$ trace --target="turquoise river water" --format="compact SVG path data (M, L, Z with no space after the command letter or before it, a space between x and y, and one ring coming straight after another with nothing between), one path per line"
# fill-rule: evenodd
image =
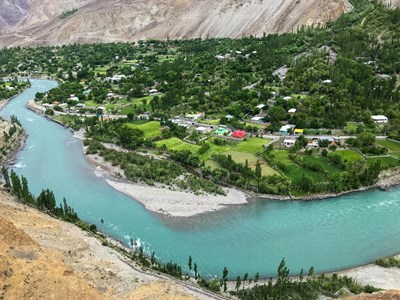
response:
M70 204L85 221L96 224L100 230L128 244L130 237L139 241L149 253L154 250L162 261L174 261L186 267L189 254L193 257L202 276L221 276L224 265L228 268L230 276L242 275L247 271L252 277L258 271L262 277L274 275L281 259L285 258L289 268L294 274L313 265L318 272L334 271L368 263L380 257L400 253L400 188L395 188L385 192L373 190L349 195L334 199L307 202L253 201L247 205L233 206L225 210L191 218L170 219L149 212L139 203L108 186L102 175L86 162L82 149L82 142L68 130L26 109L26 100L33 99L36 92L44 92L56 86L55 81L31 80L32 87L11 101L1 112L1 116L7 119L12 115L17 115L28 135L25 147L17 156L13 168L18 174L27 177L31 190L37 196L43 187L53 190L58 200L65 196Z

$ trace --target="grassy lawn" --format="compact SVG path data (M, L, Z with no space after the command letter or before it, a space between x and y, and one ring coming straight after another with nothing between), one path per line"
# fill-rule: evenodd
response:
M385 169L393 167L398 166L400 165L400 161L392 157L382 157L378 158L367 158L368 165L369 164L371 164L379 160L380 160L382 169Z
M220 119L214 119L210 120L201 120L201 123L203 123L211 125L219 125L220 123Z
M122 108L119 113L125 115L129 114L130 113L134 114L135 113L135 109L133 107L129 106L126 106Z
M388 154L390 154L399 158L400 158L400 143L395 142L388 140L377 140L376 143L377 144L384 147L388 148Z
M94 73L96 74L98 73L102 74L106 74L106 72L108 68L106 67L97 67L94 69Z
M245 122L244 125L246 126L257 127L259 129L263 129L266 127L262 124L250 123Z
M273 153L278 161L282 162L285 166L286 167L284 171L285 175L294 181L300 180L303 175L309 176L311 178L316 182L320 182L324 180L324 178L320 175L316 173L309 170L303 168L292 161L288 158L289 152L285 150L274 150Z
M157 147L161 147L164 143L165 144L168 150L180 151L183 150L189 150L196 155L201 146L188 143L187 143L178 138L174 137L171 138L157 141L155 143Z
M262 174L266 176L275 174L279 174L276 170L271 167L263 160L259 158L256 154L262 151L262 145L268 142L268 140L259 138L250 138L252 139L231 145L230 144L219 146L209 141L205 141L211 146L204 154L198 156L204 161L206 166L209 166L213 169L219 167L218 164L211 159L216 154L230 155L235 162L243 163L247 160L251 168L254 169L258 159L262 167ZM168 149L177 151L182 150L189 150L196 155L201 146L187 143L173 136L172 138L156 141L156 147L161 147L164 143Z
M260 163L262 168L262 175L268 176L269 175L279 174L280 173L268 165L265 161L259 158L256 154L236 151L231 151L222 154L229 155L231 155L232 159L236 162L245 164L246 160L247 160L250 167L254 170L258 159Z
M164 143L168 149L171 149L183 143L184 142L180 139L175 137L172 137L172 138L160 140L155 142L155 144L157 147L161 147Z
M342 170L331 164L330 164L328 160L322 156L304 155L303 157L303 161L305 162L318 164L325 170L330 173L337 173L342 171Z
M206 168L207 166L211 168L211 170L213 170L218 168L221 166L218 163L213 160L206 160L205 163Z
M352 150L340 150L332 152L328 155L338 154L344 161L351 162L364 159L363 158L363 156L357 152L356 152Z
M132 104L136 104L138 106L143 106L143 102L141 101L146 100L148 105L149 103L149 101L154 97L152 96L144 96L146 97L137 98L133 99Z
M131 128L136 128L141 130L144 132L144 136L145 138L149 138L153 137L160 136L161 132L161 126L159 122L155 121L152 121L148 122L134 122L127 125Z
M88 100L90 101L86 101L85 104L86 106L91 107L96 107L101 105L92 100Z
M213 144L215 143L209 142L207 140L207 142L210 146L210 147L205 153L200 155L200 158L205 161L212 158L215 155L222 154L226 154L226 152L230 150L230 146L228 145L224 145L220 146Z
M233 146L232 146L231 150L236 151L242 152L251 153L255 154L263 151L263 145L264 145L270 142L270 140L261 138L254 137L248 139Z
M176 55L172 55L170 54L168 55L158 55L157 57L159 62L171 62L175 60L176 59Z

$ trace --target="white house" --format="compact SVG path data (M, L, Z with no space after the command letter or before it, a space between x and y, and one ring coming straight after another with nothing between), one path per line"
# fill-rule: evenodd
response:
M115 75L110 79L113 81L118 81L126 77L125 75Z
M154 95L159 93L160 92L156 89L150 89L149 92L150 95Z
M224 117L229 121L233 119L235 117L229 114Z
M265 106L265 104L260 104L255 107L259 108L260 110L263 109Z
M188 114L187 113L186 118L192 120L190 121L195 121L201 118L202 116L203 118L205 114L204 112L200 112L198 113L192 114Z
M201 126L198 127L194 130L196 131L203 134L204 133L209 132L210 130L210 128Z
M76 94L71 94L69 100L72 101L79 101L79 98L74 95Z
M294 139L285 139L283 143L285 146L289 148L290 147L294 146L296 142L296 140Z
M319 144L318 141L312 140L314 141L309 141L307 145L306 146L307 149L314 149L312 148L316 149L319 148Z
M388 118L386 116L382 115L374 115L370 117L374 120L375 123L386 123L388 122Z
M323 79L322 83L327 84L333 83L332 82L332 80L328 79L324 80Z
M282 98L284 99L283 100L287 101L293 98L290 96L286 96Z
M292 108L288 110L288 113L292 115L294 115L297 110L294 108Z
M263 121L263 117L257 116L253 117L251 119L252 122L262 122Z
M285 135L289 134L289 132L295 128L295 125L289 124L287 125L285 125L281 127L279 131L281 133L279 134L283 134Z

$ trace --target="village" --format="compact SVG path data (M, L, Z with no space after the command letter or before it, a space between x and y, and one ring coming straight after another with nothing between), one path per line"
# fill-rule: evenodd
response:
M268 183L277 180L283 184L287 180L294 182L302 181L305 176L320 185L328 181L332 174L347 174L348 170L356 164L369 166L379 160L382 169L390 168L399 165L400 151L400 143L389 139L384 135L374 135L368 145L353 143L353 140L358 141L360 135L348 130L314 130L299 128L288 122L298 112L296 108L289 108L286 113L287 119L277 131L270 130L270 117L264 109L265 104L257 104L255 108L258 114L245 116L239 120L231 114L222 115L219 119L210 117L204 112L197 112L174 116L167 119L154 116L151 110L147 110L148 106L147 100L161 94L157 89L149 89L146 101L140 101L142 108L140 114L120 114L127 105L123 96L112 92L108 92L102 106L91 100L85 100L90 91L84 89L82 100L73 93L66 101L55 103L28 102L27 106L32 109L73 128L69 122L75 122L78 118L82 127L87 119L96 119L100 125L119 119L125 120L127 128L142 131L146 146L140 147L136 151L145 155L162 156L168 153L187 151L199 158L204 168L213 174L222 168L220 155L231 157L235 163L248 165L254 173L258 165L261 167L261 175ZM388 124L388 118L382 115L374 115L370 118L378 129ZM166 131L171 131L171 124L182 128L184 134L180 136L166 135ZM281 187L269 189L270 193L287 193ZM304 191L293 191L293 195L304 195Z

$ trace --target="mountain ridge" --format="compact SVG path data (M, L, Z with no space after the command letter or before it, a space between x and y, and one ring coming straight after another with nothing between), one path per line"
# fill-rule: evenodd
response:
M160 1L150 0L145 3L138 0L114 0L110 1L102 0L74 0L64 1L62 5L55 1L44 0L39 2L32 2L29 11L16 22L6 28L0 36L0 45L6 46L17 45L35 45L39 44L54 45L73 43L127 41L152 38L159 39L178 39L216 37L227 37L236 38L251 35L260 36L265 33L278 32L285 32L295 30L300 26L322 23L335 19L343 13L351 10L352 6L347 0L277 0L273 1L259 0L224 0L217 2L209 0L164 0ZM78 9L75 13L61 19L60 14L72 9ZM18 0L27 3L31 0Z
M0 0L0 46L60 45L74 43L118 42L134 41L144 39L182 39L216 37L224 37L235 38L252 35L259 36L270 33L280 33L293 31L302 26L308 26L314 24L322 24L339 17L342 13L350 11L352 6L349 0L222 0L217 2L210 0L151 0L144 2L137 0L74 0L56 1L44 0L40 1L28 0ZM386 5L395 6L400 5L400 0L383 0Z

